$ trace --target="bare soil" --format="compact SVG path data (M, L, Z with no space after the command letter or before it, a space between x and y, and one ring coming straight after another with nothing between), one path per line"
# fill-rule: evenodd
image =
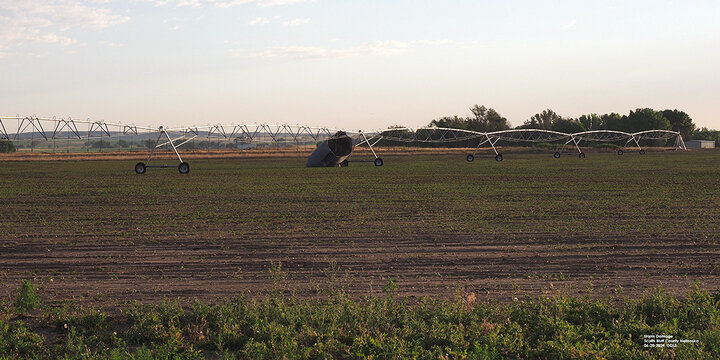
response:
M165 298L214 300L242 295L253 297L276 291L302 297L318 297L341 289L357 297L380 293L391 278L398 286L399 295L447 297L474 292L478 298L506 302L525 295L562 294L601 297L635 297L658 286L680 296L696 285L704 289L720 289L720 199L715 155L675 157L657 154L622 158L611 156L554 160L551 156L520 157L513 162L470 164L453 156L415 162L395 156L380 170L369 164L353 165L346 169L305 170L300 160L231 162L220 160L197 163L206 167L184 177L175 173L152 172L141 177L132 173L130 162L90 162L6 163L0 173L4 212L0 226L0 298L13 298L23 279L34 279L46 301L58 302L70 299L116 306L127 300L158 301Z
M482 298L504 301L523 295L558 294L604 296L637 296L654 287L663 287L671 293L683 293L697 284L704 288L720 288L720 246L697 240L636 236L606 238L571 235L559 239L555 233L514 236L442 235L428 236L323 238L311 237L226 239L209 244L196 239L161 239L156 243L108 245L82 240L72 245L58 245L51 239L36 239L4 247L0 256L2 296L11 295L24 278L40 278L46 300L67 300L114 302L129 300L156 301L167 297L174 298L213 300L241 295L255 296L280 290L303 297L322 296L333 290L345 290L354 295L368 295L381 292L388 279L393 279L399 287L399 293L411 296L435 296L446 297L471 292Z

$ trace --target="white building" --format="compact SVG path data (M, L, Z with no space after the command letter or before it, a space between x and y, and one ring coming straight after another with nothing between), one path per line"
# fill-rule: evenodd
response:
M686 147L690 149L711 149L715 148L715 141L705 140L689 140L685 142Z

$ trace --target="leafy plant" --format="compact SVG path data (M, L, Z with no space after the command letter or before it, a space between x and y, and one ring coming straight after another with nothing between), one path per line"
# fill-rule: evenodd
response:
M18 310L25 312L33 310L40 306L41 302L41 298L37 293L34 284L29 280L25 280L22 285L19 295L15 301L15 305Z

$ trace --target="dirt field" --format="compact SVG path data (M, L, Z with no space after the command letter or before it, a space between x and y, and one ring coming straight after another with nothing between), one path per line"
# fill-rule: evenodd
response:
M378 168L368 163L352 163L349 168L306 169L302 158L194 159L190 175L182 176L175 170L151 169L143 176L132 173L133 161L47 161L3 162L0 172L3 213L0 222L0 297L10 296L24 278L41 283L43 298L60 301L70 299L116 305L128 299L152 301L168 297L211 299L246 294L253 296L280 289L304 297L320 296L333 289L344 289L357 296L380 292L389 279L395 280L401 295L450 297L461 291L506 302L519 295L560 293L618 297L638 295L658 285L678 295L694 287L720 289L720 153L702 153L627 155L594 154L583 160L568 155L556 160L550 155L511 155L501 163L483 158L469 164L459 155L385 156L385 166Z

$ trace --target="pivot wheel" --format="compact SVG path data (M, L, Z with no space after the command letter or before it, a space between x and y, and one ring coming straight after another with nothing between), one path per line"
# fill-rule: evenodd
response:
M472 154L468 154L466 158L467 161L469 162L473 162L474 160L474 156Z
M585 153L582 152L578 154L579 158L584 159L585 157Z
M495 160L499 162L503 161L503 157L502 154L497 154L495 158Z
M135 172L138 174L144 174L146 171L146 167L144 163L140 162L135 165Z
M555 157L553 158L557 158L556 159L561 157L561 156L560 152L555 152L553 156Z
M346 159L339 163L340 168L341 167L347 167L349 164L347 159Z
M623 155L624 153L622 149L619 149L617 152L618 155Z
M645 150L643 149L642 148L639 152L640 155L644 155L645 154Z
M179 164L178 169L181 174L185 174L189 173L190 169L189 164L184 162L183 162Z
M374 160L374 165L377 166L383 166L383 160L379 157Z

